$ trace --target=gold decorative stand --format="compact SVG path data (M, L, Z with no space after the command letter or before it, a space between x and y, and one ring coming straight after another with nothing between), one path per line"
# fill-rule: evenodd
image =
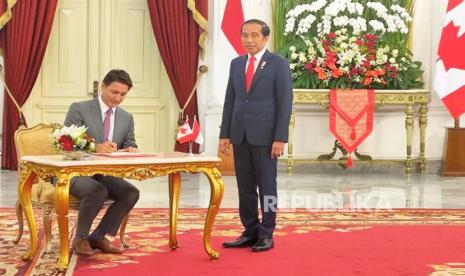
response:
M363 156L358 160L354 160L354 163L369 164L389 164L396 163L405 164L405 171L408 175L413 172L413 164L418 164L418 168L420 172L425 172L425 132L427 124L427 114L428 110L427 105L430 101L430 91L422 89L410 90L375 90L375 107L378 109L388 105L400 105L405 106L406 152L406 159L373 159L368 156ZM295 124L295 105L303 104L304 105L317 105L328 111L329 105L329 89L294 89L293 94L293 111L291 117L289 129L287 169L288 175L292 174L294 164L304 163L311 164L333 163L344 166L346 162L343 158L336 160L331 159L335 153L329 158L332 153L316 159L315 158L305 157L294 158L293 153L293 136ZM416 107L418 110L418 118L420 133L420 137L419 141L420 147L420 153L418 157L412 157L412 149L415 111Z
M316 160L322 161L326 161L333 160L337 152L337 150L341 151L341 152L343 156L338 160L346 161L348 158L348 153L340 143L337 139L336 141L335 139L334 146L331 153L319 155ZM354 152L355 157L359 160L366 161L371 161L373 158L371 156L362 154L358 152L358 149L355 149ZM339 165L346 170L347 166L344 162L344 164L339 163Z

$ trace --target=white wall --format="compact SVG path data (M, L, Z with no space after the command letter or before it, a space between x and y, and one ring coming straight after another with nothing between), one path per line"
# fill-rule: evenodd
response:
M232 48L226 41L221 30L221 22L226 0L210 0L208 48L209 54L205 62L209 67L209 72L199 91L199 107L205 116L203 120L206 140L205 151L209 154L216 154L223 101L228 75L230 60L235 56L231 54ZM436 58L437 47L441 32L447 0L418 0L414 20L413 52L416 59L422 61L425 70L424 79L427 89L431 87L431 77L434 72L434 62ZM399 108L384 110L376 113L374 131L359 148L361 152L370 154L377 158L400 158L405 157L406 146L405 137L405 115L403 109ZM297 107L294 140L294 155L313 156L323 153L327 153L332 147L334 139L328 131L328 120L327 113L315 107L304 107ZM453 120L433 91L429 106L426 149L426 157L430 159L442 159L444 136L445 132L444 127L453 125ZM262 19L271 25L271 0L255 1L242 0L245 13L245 19L256 18ZM413 155L417 154L419 150L418 141L418 120L415 120L415 126Z

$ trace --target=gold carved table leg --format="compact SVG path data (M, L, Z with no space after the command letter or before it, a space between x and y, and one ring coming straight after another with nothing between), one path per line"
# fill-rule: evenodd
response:
M214 221L221 203L223 195L224 187L223 181L221 179L221 174L217 168L210 168L203 171L209 180L211 188L211 192L209 206L204 228L204 232L203 241L205 251L209 255L210 259L215 260L219 258L219 253L212 249L210 240L211 238L211 233L213 226Z
M70 251L69 244L69 227L68 222L69 200L69 187L71 178L76 175L72 175L63 174L57 176L58 180L56 185L54 194L55 198L55 207L57 214L57 221L59 230L60 246L59 258L57 266L57 270L61 272L65 271L68 267L69 261L69 255Z
M290 120L288 138L288 150L287 165L287 169L288 175L292 175L294 162L293 161L293 133L295 125L295 115L294 111L292 111Z
M36 252L38 244L38 238L37 229L33 212L31 198L31 191L32 185L35 181L37 177L36 173L32 171L29 167L26 167L21 170L21 173L19 178L18 191L18 196L23 208L28 225L30 233L30 238L31 246L29 251L23 256L23 260L28 261L32 260Z
M427 115L428 109L426 104L421 104L419 111L419 117L420 137L420 162L419 167L420 173L424 173L425 171L426 166L425 151L425 134L427 123Z
M181 177L180 172L177 172L169 174L169 196L170 208L169 212L170 216L169 231L169 247L174 250L179 247L179 243L177 241L176 237L177 221L178 207L180 190L181 182Z
M412 145L413 129L414 119L413 121L414 110L414 106L413 102L408 101L406 109L405 111L406 117L405 122L407 143L407 147L406 152L407 150L406 165L405 171L408 175L412 173Z
M205 174L209 180L211 189L210 201L205 223L204 229L203 242L204 248L210 259L214 260L219 257L219 253L212 249L210 240L211 238L211 232L213 227L214 221L221 203L224 189L223 183L221 179L221 174L217 168L213 167L214 168L202 168L198 169ZM176 172L169 175L169 184L170 206L170 218L169 241L170 248L174 250L179 247L176 237L177 222L178 206L180 193L181 181L180 172Z

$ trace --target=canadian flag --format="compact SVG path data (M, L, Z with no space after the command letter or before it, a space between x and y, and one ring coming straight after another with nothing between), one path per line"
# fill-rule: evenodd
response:
M192 140L192 135L193 131L190 126L188 117L186 117L186 119L184 122L184 123L179 130L177 136L177 141L182 144L184 143Z
M195 116L194 119L192 129L192 139L190 139L198 144L202 144L204 143L204 139L202 134L201 131L199 124L196 118Z
M436 69L433 86L435 90L453 117L458 118L461 114L465 113L465 0L449 0L447 10L445 23L443 28L438 50L438 58L436 64Z

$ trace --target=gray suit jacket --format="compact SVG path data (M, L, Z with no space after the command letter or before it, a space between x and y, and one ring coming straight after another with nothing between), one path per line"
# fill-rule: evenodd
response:
M229 138L232 144L236 145L241 144L245 134L249 144L257 146L265 146L270 145L275 141L287 142L288 136L288 130L292 107L292 100L293 96L292 87L293 83L288 61L282 57L272 53L267 50L260 61L254 75L249 92L247 94L245 83L245 68L248 56L244 55L234 59L231 63L227 88L223 110L223 114L220 134L220 138Z
M79 126L85 125L88 128L87 133L94 138L96 143L103 143L103 119L98 99L96 98L91 100L73 103L70 107L65 120L64 125L69 126L73 124ZM136 147L134 132L134 123L133 116L120 107L116 107L115 112L115 121L112 142L116 143L119 149L130 147Z

